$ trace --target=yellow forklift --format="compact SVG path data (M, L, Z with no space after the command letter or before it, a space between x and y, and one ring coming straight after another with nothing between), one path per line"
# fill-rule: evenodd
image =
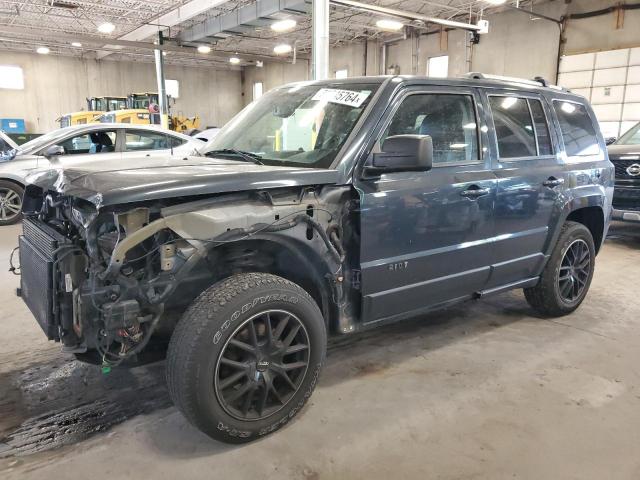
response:
M144 111L150 113L150 123L157 124L162 124L161 117L159 110L159 97L157 93L153 92L146 92L142 93L135 93L129 94L127 100L128 108L137 111ZM168 123L168 129L183 133L188 133L193 130L200 128L200 120L198 116L191 117L187 117L183 115L172 115L169 108ZM169 104L172 98L168 96Z
M127 102L127 97L106 96L102 97L90 97L86 98L87 110L65 114L55 120L60 123L61 128L73 125L79 125L99 122L98 117L104 113L120 109L126 108Z

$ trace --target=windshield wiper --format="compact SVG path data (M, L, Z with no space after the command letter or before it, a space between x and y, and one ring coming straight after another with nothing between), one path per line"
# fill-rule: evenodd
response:
M241 157L245 161L253 163L260 165L265 165L261 160L262 157L258 155L253 153L230 148L225 149L221 149L209 151L205 153L205 156L210 157L215 156L221 154L229 154Z

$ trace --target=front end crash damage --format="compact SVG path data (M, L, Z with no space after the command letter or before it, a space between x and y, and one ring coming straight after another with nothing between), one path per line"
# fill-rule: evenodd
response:
M165 344L176 322L189 303L208 286L227 276L245 271L262 271L283 276L301 285L315 298L332 328L345 332L352 330L342 319L354 317L346 306L349 293L344 291L345 275L351 277L350 265L357 265L357 259L345 259L344 241L353 241L358 232L351 228L354 202L351 187L311 186L218 195L172 204L160 201L98 209L91 203L77 198L47 194L40 203L28 199L27 221L43 223L67 239L66 250L57 258L54 290L67 299L54 298L52 303L69 305L58 312L56 340L61 340L66 349L89 361L112 366L135 356L139 360L155 348L146 347ZM31 197L37 189L31 188L27 193Z

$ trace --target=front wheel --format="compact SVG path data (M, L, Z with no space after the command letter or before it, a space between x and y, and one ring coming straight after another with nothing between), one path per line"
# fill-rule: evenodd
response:
M582 303L589 289L593 276L595 264L595 249L592 235L584 225L576 222L569 221L564 224L556 245L536 287L524 289L525 297L531 306L544 315L553 317L566 315L574 311Z
M279 429L297 414L313 391L325 358L326 346L326 331L322 314L313 299L299 286L280 277L261 273L248 273L231 276L207 289L194 301L176 327L171 340L167 357L167 378L170 396L178 408L192 424L213 438L230 443L247 442Z

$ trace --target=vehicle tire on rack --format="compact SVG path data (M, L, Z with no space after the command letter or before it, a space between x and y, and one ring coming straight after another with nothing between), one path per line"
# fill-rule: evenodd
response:
M171 339L167 355L167 380L170 396L177 407L191 423L211 437L229 443L244 443L275 431L284 425L298 413L314 390L325 359L327 337L324 319L316 303L301 287L281 277L264 273L245 273L234 275L209 287L192 303L178 323Z
M523 289L526 299L531 306L543 315L553 317L566 315L574 311L583 301L588 291L593 276L595 263L595 250L593 238L589 230L583 225L577 222L567 221L563 226L555 247L538 283L535 287Z
M2 226L14 224L20 221L22 217L22 201L24 192L24 188L20 185L10 181L0 180L0 226Z

